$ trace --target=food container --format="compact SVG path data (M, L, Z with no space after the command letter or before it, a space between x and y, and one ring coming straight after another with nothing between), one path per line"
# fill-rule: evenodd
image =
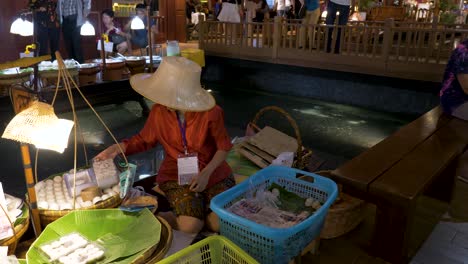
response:
M126 62L126 64L132 75L139 73L144 73L146 61L144 57L138 56L129 56L125 58Z
M78 171L77 170L75 184L76 190L76 194L77 196L81 194L81 191L89 187L97 186L97 185L94 174L92 169L83 169ZM64 174L64 176L63 176L68 192L71 197L73 197L74 175L75 174L71 171L68 173Z
M43 61L38 65L39 75L42 81L44 86L55 85L57 85L56 84L58 80L58 62L56 61L52 62L48 61ZM65 60L64 63L67 70L70 74L72 78L76 78L78 77L79 69L79 63L72 59L70 60Z
M152 56L153 60L153 71L155 71L159 66L161 62L162 58L161 56ZM142 56L145 58L146 62L146 67L148 70L149 72L150 61L150 57L148 56Z
M119 171L115 165L113 160L112 159L108 159L108 160L99 161L95 160L93 160L92 165L95 181L100 188L105 189L109 188L119 183L119 176L120 172Z
M30 76L32 72L32 68L21 69L17 67L16 68L12 68L3 70L0 70L0 97L7 96L9 95L9 91L8 89L11 85L16 84L21 84L30 81Z
M96 63L86 63L80 65L79 74L79 81L80 85L87 85L94 84L96 81L97 73L100 72L100 68L98 64Z
M105 60L106 64L106 68L104 69L103 70L103 74L102 79L108 81L115 81L122 80L124 77L125 68L126 64L125 65L125 60L121 59L107 59ZM101 59L96 59L92 62L102 65L103 64Z
M82 190L80 196L81 194L81 197L84 202L91 201L95 204L94 199L100 197L102 194L101 190L97 187L95 186L91 186L93 187L89 187ZM102 201L102 198L101 199Z
M48 243L40 245L39 248L43 258L49 262L66 264L67 263L92 263L104 257L104 249L96 244L89 241L84 237L78 233L71 233L61 237Z

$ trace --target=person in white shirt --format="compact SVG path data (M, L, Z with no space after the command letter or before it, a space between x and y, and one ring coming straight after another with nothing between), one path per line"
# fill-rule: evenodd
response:
M247 0L245 1L244 2L244 7L246 18L246 22L250 23L256 18L256 14L257 4L255 1L251 0Z
M277 16L280 16L286 18L288 13L291 9L292 8L294 8L294 1L288 0L275 0L274 5L274 10L276 10L277 14Z
M334 25L337 13L339 11L338 25L346 25L348 21L350 10L351 0L329 0L327 7L327 16L325 21L327 25ZM341 27L338 30L334 48L334 53L339 53L340 49ZM327 53L331 52L332 48L332 43L333 45L332 38L333 28L330 29L328 34Z

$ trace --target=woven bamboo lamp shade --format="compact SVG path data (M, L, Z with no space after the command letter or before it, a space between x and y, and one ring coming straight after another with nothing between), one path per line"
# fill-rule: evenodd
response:
M16 115L6 128L2 136L4 138L14 140L23 143L32 144L39 148L52 150L63 153L68 144L68 139L74 122L66 119L59 119L56 115L52 106L49 104L37 101L33 101L28 108Z

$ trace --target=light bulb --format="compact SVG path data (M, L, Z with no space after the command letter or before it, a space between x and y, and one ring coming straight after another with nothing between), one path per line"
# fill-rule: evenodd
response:
M17 18L11 25L10 29L10 33L15 34L20 34L23 23L24 22L23 19L19 18Z
M27 20L24 20L21 26L20 33L18 33L22 36L32 36L34 33L34 27L33 23Z
M87 21L81 26L80 35L85 36L95 36L95 29L93 25L88 21Z
M141 19L137 16L134 18L133 19L131 23L131 29L134 30L138 30L145 29L145 26L143 20Z
M322 18L326 18L327 16L327 11L325 11L327 10L323 11L321 16Z

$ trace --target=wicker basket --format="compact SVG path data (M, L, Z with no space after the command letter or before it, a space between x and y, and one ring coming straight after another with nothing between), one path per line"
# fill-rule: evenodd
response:
M9 96L9 89L12 85L17 84L22 84L28 81L32 72L29 72L25 71L17 74L5 75L0 75L0 97L4 97Z
M333 205L329 209L320 237L324 239L329 239L341 236L349 232L362 222L365 216L364 212L367 205L365 201L356 198L345 193L341 192L341 187L339 184L339 194ZM331 171L317 171L316 174L330 178ZM310 177L300 177L304 180L310 180Z
M253 120L249 124L249 128L254 130L252 131L256 133L261 130L257 125L260 118L265 112L271 111L279 113L285 117L293 128L294 129L298 147L293 165L293 167L297 168L302 170L306 168L309 162L312 155L312 151L303 147L301 135L297 124L293 118L283 109L279 107L275 106L269 106L261 109L255 116Z
M140 263L145 263L152 264L156 263L163 259L169 250L172 244L173 236L172 228L168 223L167 221L162 218L158 216L157 215L157 219L162 223L160 241L157 246L152 255L144 260L146 261Z
M28 215L23 222L17 225L13 228L14 235L10 238L4 239L5 240L0 240L0 246L7 246L8 248L8 255L14 255L15 253L16 248L21 238L29 228L29 224L30 220L29 219L29 215ZM22 205L27 207L27 205L26 204Z
M40 208L39 213L41 224L44 227L63 216L73 211L74 210L41 210ZM97 204L90 207L82 208L81 209L85 210L100 209L115 208L119 206L121 202L121 197L120 199L119 195L115 195L104 201L97 203Z

